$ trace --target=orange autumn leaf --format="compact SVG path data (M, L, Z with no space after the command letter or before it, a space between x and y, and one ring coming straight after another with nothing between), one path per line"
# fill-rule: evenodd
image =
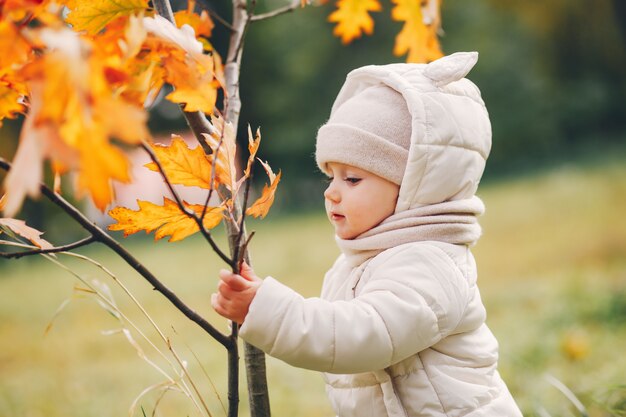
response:
M17 114L25 111L25 105L22 103L24 95L21 93L13 86L0 80L0 127L4 118L15 118Z
M151 146L169 181L173 184L179 184L189 186L195 186L207 189L211 188L211 179L212 165L200 145L191 150L180 136L172 135L172 142L168 145L163 145L155 144ZM153 162L144 165L152 171L159 172L159 167Z
M264 218L269 211L273 203L277 186L281 178L281 172L275 175L269 165L259 160L268 175L270 182L269 186L266 184L263 189L262 194L246 211L246 214L258 218Z
M0 21L0 51L3 51L0 55L0 76L12 71L19 67L28 61L31 51L31 47L27 41L21 35L18 29L13 23L6 21Z
M82 0L71 3L74 7L68 15L66 21L73 26L74 30L79 31L86 31L90 34L95 34L101 31L107 24L121 16L133 14L148 9L148 0L127 0L123 1L115 0Z
M175 22L178 27L182 27L185 23L194 29L196 37L202 36L206 37L210 37L214 26L214 24L206 10L202 10L201 14L194 13L195 1L189 1L188 4L187 10L182 10L174 13Z
M42 249L50 249L53 247L49 242L45 240L40 237L43 233L36 229L26 225L25 221L11 218L0 218L0 226L5 226L13 232L27 239L31 242L38 247Z
M80 36L68 29L45 28L31 32L43 53L35 57L21 69L20 75L28 85L30 107L22 133L13 168L5 180L5 186L9 190L6 213L14 213L18 210L25 195L36 196L43 176L41 167L45 159L50 159L54 166L61 166L78 172L78 195L88 193L98 208L104 210L112 199L111 180L129 182L129 165L124 154L110 142L115 138L134 145L150 136L146 125L147 114L140 104L126 101L118 88L110 83L105 62L109 57L95 49L93 42Z
M221 84L219 76L215 73L216 65L220 61L211 56L203 54L203 44L196 39L194 30L189 24L178 28L167 20L158 15L153 18L143 18L144 25L149 34L148 45L161 54L162 64L165 74L165 80L174 87L174 91L168 95L166 99L184 106L184 111L190 112L201 111L207 114L212 114ZM218 53L213 51L214 56Z
M109 215L118 222L108 226L108 230L123 231L125 237L143 230L147 233L155 231L155 241L170 235L169 242L179 241L199 231L199 227L195 220L180 210L179 204L165 197L163 205L159 205L145 201L138 201L139 209L133 210L123 207L117 207L109 211ZM205 229L211 229L217 226L222 220L223 207L207 207L203 223ZM185 207L200 216L205 209L204 205L195 205L184 203Z
M438 8L438 2L435 0L429 0L425 7L421 3L414 0L391 0L396 5L392 10L392 19L398 21L404 22L403 28L396 38L393 52L397 57L408 53L407 62L430 62L443 56L437 36L437 31L439 27ZM429 13L426 16L424 10Z
M83 192L87 191L91 197L94 204L99 210L104 211L112 200L112 187L111 180L115 180L126 183L130 181L129 171L130 165L125 155L117 148L109 144L105 137L99 137L98 133L86 131L84 133L85 137L78 143L78 149L80 157L80 163L78 169L78 179L79 195Z
M381 6L378 0L338 0L337 5L337 9L329 15L328 21L337 23L334 29L333 34L340 37L343 44L348 44L356 38L361 37L363 32L369 35L373 33L374 22L369 13L381 11Z

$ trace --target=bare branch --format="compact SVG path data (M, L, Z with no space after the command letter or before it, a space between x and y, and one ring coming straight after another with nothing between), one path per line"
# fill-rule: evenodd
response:
M202 234L219 257L232 268L235 262L231 259L221 250L212 237L211 233L205 228L203 222L196 214L185 207L181 198L173 187L172 183L169 180L160 162L151 148L146 143L142 143L142 147L149 155L151 159L157 166L160 173L170 192L173 196L180 210L186 215L194 220L198 226Z
M282 7L270 12L265 13L252 16L251 19L252 22L256 22L268 19L284 14L292 12L300 7L301 1L299 0L293 0L289 5Z
M229 350L233 342L229 337L223 334L197 313L189 307L174 293L166 286L139 261L130 254L126 249L99 227L81 213L78 209L68 202L60 195L56 193L44 184L40 184L40 192L53 203L59 207L87 231L91 233L95 240L102 243L111 249L153 286L153 288L161 293L180 311L188 318L197 324L221 344ZM0 167L6 171L11 170L11 164L3 158L0 157Z
M236 240L233 259L235 263L237 270L233 272L239 272L241 264L245 250L240 247L242 239L245 233L245 229L244 225L248 203L251 180L251 176L246 179L246 185L244 191L243 202L243 206L241 212L238 235ZM246 245L247 248L247 242Z
M232 32L234 29L232 25L210 8L210 3L206 0L200 0L200 4L201 3L205 6L200 9L208 12L213 18L224 26L229 30Z
M0 257L10 259L12 258L17 259L27 256L45 254L63 252L69 251L80 247L85 246L96 241L93 235L70 244L65 245L51 248L47 249L35 249L27 251L10 253L0 252Z

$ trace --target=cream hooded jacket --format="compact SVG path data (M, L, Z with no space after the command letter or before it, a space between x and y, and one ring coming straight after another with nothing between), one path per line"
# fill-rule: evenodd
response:
M295 366L323 372L332 406L339 417L370 417L467 416L516 417L522 415L497 372L498 343L485 324L485 312L476 283L476 267L469 248L481 233L476 218L484 208L475 194L491 144L490 122L478 89L464 77L476 62L477 53L457 53L427 65L403 64L363 67L350 73L335 103L335 107L358 90L383 83L405 96L412 119L411 145L395 213L378 226L351 241L338 240L342 254L325 276L321 298L306 299L271 277L266 278L256 294L240 332L242 338L271 355Z

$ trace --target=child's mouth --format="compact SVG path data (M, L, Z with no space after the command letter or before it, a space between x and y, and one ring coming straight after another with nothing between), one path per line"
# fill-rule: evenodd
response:
M330 215L332 221L339 221L344 219L345 217L345 216L335 213L331 213L331 217Z

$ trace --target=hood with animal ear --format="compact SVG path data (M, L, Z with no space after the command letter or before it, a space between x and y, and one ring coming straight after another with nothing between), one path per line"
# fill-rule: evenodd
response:
M464 78L478 60L478 52L459 52L427 64L398 64L365 66L350 72L333 105L329 122L318 131L316 155L318 165L322 171L327 172L327 162L341 162L358 166L384 177L387 173L382 167L387 166L398 180L387 178L400 184L396 213L442 202L469 199L475 195L491 146L491 126L488 114L478 88L470 81ZM328 127L333 124L333 115L341 113L342 109L359 100L352 100L380 87L386 87L398 93L406 107L399 107L399 123L410 123L410 131L406 128L408 139L408 152L404 140L394 133L385 137L385 133L377 132L376 141L360 139L365 135L352 136L344 123L340 126L343 134L338 135ZM395 116L384 108L386 102L397 103L397 99L392 97L378 104L380 114ZM390 148L395 159L381 164L376 157L384 158L385 147ZM370 162L354 163L355 153L370 155ZM399 163L400 173L394 173ZM381 145L386 140L390 145ZM373 169L368 169L371 160ZM370 149L372 143L377 146Z

